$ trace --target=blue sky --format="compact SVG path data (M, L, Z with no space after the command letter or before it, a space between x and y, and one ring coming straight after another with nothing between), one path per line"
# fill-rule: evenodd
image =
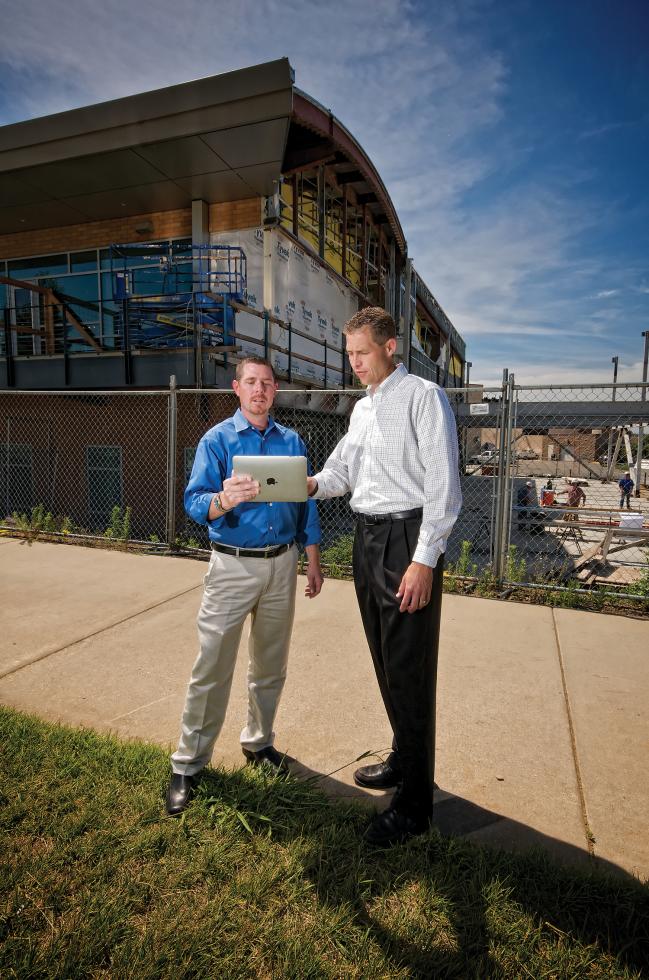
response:
M611 378L611 356L620 355L620 380L636 380L641 376L642 332L649 322L649 0L466 0L399 3L395 0L242 0L238 2L173 0L46 0L0 1L0 124L71 108L286 56L295 68L297 84L328 107L348 126L375 162L397 206L415 264L467 342L472 381L497 382L506 366L524 383L604 381Z

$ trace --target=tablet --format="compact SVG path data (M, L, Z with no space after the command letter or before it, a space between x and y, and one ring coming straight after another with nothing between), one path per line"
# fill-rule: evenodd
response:
M260 484L260 493L250 502L301 502L307 500L307 461L305 456L254 456L242 455L233 457L233 474L248 474Z

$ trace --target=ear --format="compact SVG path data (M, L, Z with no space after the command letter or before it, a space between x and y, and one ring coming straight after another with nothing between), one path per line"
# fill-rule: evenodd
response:
M231 382L232 388L237 395L239 395L240 389L238 380L235 378Z
M396 338L390 338L386 343L386 348L389 354L392 356L395 354L397 346Z

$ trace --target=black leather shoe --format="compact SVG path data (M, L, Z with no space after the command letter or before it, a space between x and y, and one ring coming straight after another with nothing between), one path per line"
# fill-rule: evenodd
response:
M274 747L270 746L258 751L252 751L242 747L242 751L249 764L256 766L261 766L272 771L275 775L286 774L290 771L285 756L280 754Z
M373 846L386 848L403 842L412 837L426 833L429 829L432 815L422 812L409 812L391 806L374 818L364 834L364 841Z
M362 787L376 789L384 789L396 787L401 781L401 770L397 754L392 752L386 761L379 764L363 766L354 772L354 780L356 784Z
M181 774L173 773L172 774L166 795L166 811L169 816L180 816L187 807L193 795L197 782L197 776L189 776Z

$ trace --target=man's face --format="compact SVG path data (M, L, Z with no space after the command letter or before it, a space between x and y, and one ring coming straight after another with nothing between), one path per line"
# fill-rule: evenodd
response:
M370 327L366 327L345 336L346 350L352 370L362 384L374 386L381 383L394 369L393 355L396 349L396 340L392 338L384 343L376 343L373 338Z
M246 363L241 378L233 380L232 387L239 398L242 412L250 420L265 418L269 413L278 386L273 377L271 369L265 365Z

